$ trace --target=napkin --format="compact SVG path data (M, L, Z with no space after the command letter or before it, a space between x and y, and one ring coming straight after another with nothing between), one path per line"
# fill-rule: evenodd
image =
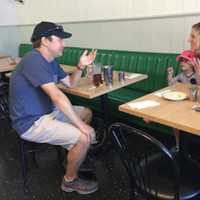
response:
M146 108L151 107L159 106L161 104L157 102L152 100L146 100L144 101L136 102L132 103L128 103L128 104L131 108L142 109Z
M164 90L159 92L155 92L154 95L160 97L164 96L162 95L169 92L171 92L171 90L167 89L168 90Z
M125 79L132 79L138 76L140 76L140 74L133 74L129 75L127 75L126 74Z
M97 88L96 86L91 86L93 87L89 87L88 90L93 90Z
M94 90L95 89L103 86L103 84L101 84L97 87L98 86L92 86L88 88L88 92L90 90Z

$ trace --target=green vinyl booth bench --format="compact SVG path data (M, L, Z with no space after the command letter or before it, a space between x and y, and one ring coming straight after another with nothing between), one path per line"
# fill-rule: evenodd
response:
M118 106L124 103L152 92L167 86L167 75L166 70L168 66L173 66L177 74L179 70L179 64L176 60L177 54L165 53L138 52L132 51L111 50L103 49L98 49L97 56L95 61L96 63L100 62L104 65L113 65L115 70L121 70L129 72L142 73L148 75L148 79L139 82L110 93L108 94L109 104L109 110L112 121L120 121L140 127L146 129L164 133L168 134L172 134L172 129L169 127L154 123L147 124L140 118L129 115L118 111ZM80 56L85 48L69 47L65 47L64 51L62 56L58 58L59 63L69 65L77 65ZM100 110L100 101L99 97L94 99L90 100L72 95L66 95L69 97L73 104L80 105L84 105L90 107L93 111L98 113ZM22 56L32 48L31 44L20 44L19 49L19 56Z

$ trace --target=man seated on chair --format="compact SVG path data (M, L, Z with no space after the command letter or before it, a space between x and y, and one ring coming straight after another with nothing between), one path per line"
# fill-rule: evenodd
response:
M92 114L90 110L84 107L78 106L73 106L65 94L56 86L59 81L68 87L74 87L80 79L84 68L93 62L96 56L96 50L89 52L85 51L81 56L78 64L74 71L71 75L65 73L59 65L55 58L62 55L64 47L64 39L72 37L70 33L64 31L62 26L56 24L51 22L41 22L34 28L31 40L34 48L24 56L12 74L10 81L10 114L12 121L12 125L22 139L39 143L47 143L55 145L60 145L68 150L66 171L61 186L62 190L68 192L75 191L81 194L88 194L96 191L98 186L96 181L82 179L78 177L78 171L81 164L84 160L91 143L95 141L95 132L93 128L87 124L90 121Z

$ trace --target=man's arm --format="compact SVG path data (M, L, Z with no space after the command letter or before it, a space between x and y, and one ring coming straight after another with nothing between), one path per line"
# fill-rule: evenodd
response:
M73 73L71 74L73 75L68 76L61 80L61 82L65 85L69 87L75 87L80 79L82 74L82 71L85 67L86 66L90 64L95 60L96 56L97 50L93 49L89 54L87 50L86 49L83 53L80 58L79 63L77 66L76 71L75 69Z
M168 67L167 70L167 75L168 85L172 85L173 83L172 84L174 72L173 67Z
M61 90L60 91L54 83L47 83L42 85L41 86L42 90L50 97L52 101L59 109L61 111L67 116L76 127L81 130L81 132L87 135L91 138L92 137L90 136L94 134L94 129L85 123L79 118L74 111L72 106L69 100L64 94Z
M72 88L76 86L82 75L82 70L76 69L75 69L71 75L68 75L64 78L59 81L64 84L66 86L70 88Z

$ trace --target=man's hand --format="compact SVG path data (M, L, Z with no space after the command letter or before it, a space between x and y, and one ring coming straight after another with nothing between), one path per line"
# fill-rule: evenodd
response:
M168 84L172 85L169 83L172 81L173 77L174 71L173 67L168 67L167 70L167 74Z
M150 124L151 122L151 121L145 118L143 118L144 122Z
M94 63L95 57L96 59L96 54L97 50L95 49L93 49L89 54L87 50L84 51L80 58L80 60L78 66L79 68L84 69L85 66L88 65L90 65L93 61Z
M196 58L192 59L192 61L190 61L190 63L193 67L196 74L197 85L198 84L200 84L200 59L198 58L194 59Z
M174 71L173 67L168 67L167 70L168 75L174 76L173 75Z
M198 58L196 59L192 59L192 61L190 61L191 65L193 65L194 69L194 71L198 74L196 75L200 76L200 59Z
M86 135L89 139L91 144L96 142L96 136L95 131L92 127L87 124L83 122L84 123L79 124L79 127L78 127L84 135Z

